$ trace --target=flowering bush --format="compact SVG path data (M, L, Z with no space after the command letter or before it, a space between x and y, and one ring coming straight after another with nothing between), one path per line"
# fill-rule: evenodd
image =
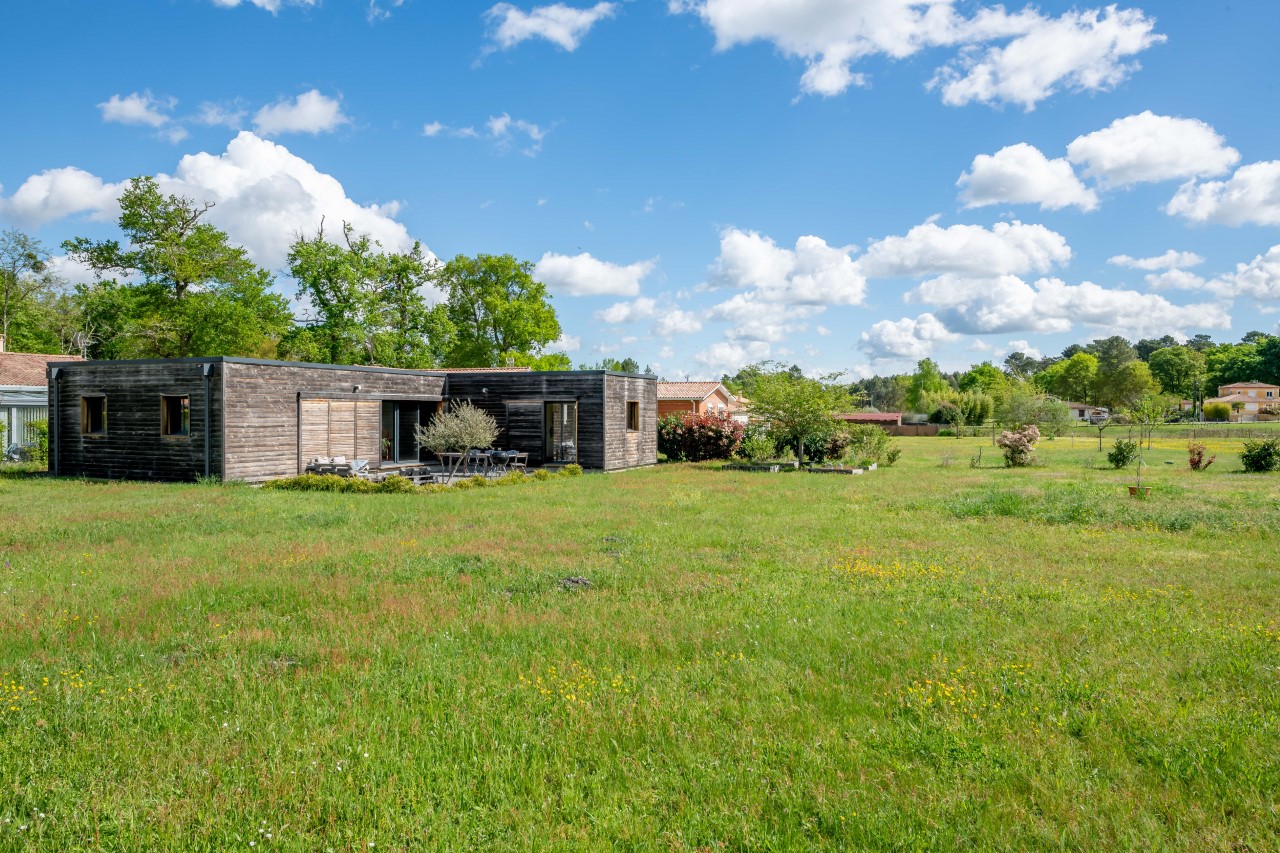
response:
M1015 431L1003 431L996 442L1003 450L1007 467L1025 467L1031 465L1035 458L1034 444L1042 437L1037 426L1033 424L1028 424Z
M680 461L701 461L715 459L730 459L742 444L744 425L721 413L702 413L687 412L682 415L671 414L661 420L658 427L658 450L671 460Z
M1217 455L1211 456L1205 461L1206 445L1202 442L1192 441L1188 443L1189 459L1189 464L1192 470L1203 470L1208 468L1215 460Z

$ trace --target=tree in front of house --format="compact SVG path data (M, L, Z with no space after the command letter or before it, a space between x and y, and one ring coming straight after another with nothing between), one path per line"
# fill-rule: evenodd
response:
M1065 359L1054 363L1035 376L1036 385L1045 391L1062 399L1079 402L1087 402L1092 398L1098 370L1098 359L1088 352L1080 351Z
M270 356L293 322L284 297L272 292L272 275L252 262L244 248L232 245L227 235L203 220L213 205L162 193L153 177L134 177L120 197L119 226L127 240L123 246L118 240L94 241L83 237L63 242L68 256L92 269L103 280L77 288L84 322L95 338L90 350L93 355L106 358L220 355Z
M797 375L777 365L772 365L754 379L750 396L749 410L752 416L766 423L770 434L778 444L786 444L796 447L797 464L803 464L806 443L813 444L826 441L840 426L833 416L848 409L850 400L846 386L834 384L840 374L813 378Z
M1100 404L1113 409L1126 408L1133 405L1145 395L1159 392L1160 386L1154 378L1147 363L1135 359L1123 365L1113 372L1104 374L1100 371L1095 384L1095 397Z
M507 255L500 256L480 254L475 257L459 255L444 265L436 277L437 285L447 293L446 314L455 332L446 356L447 367L501 367L509 357L542 355L547 346L560 337L561 328L545 286L531 277L532 264Z
M443 304L430 305L428 299L438 264L416 242L408 252L387 252L375 241L344 223L340 241L329 239L322 224L313 237L296 239L289 252L290 273L297 282L297 299L306 303L311 316L283 340L280 353L290 359L341 364L374 364L402 368L438 367L453 338L453 330Z
M1206 367L1206 360L1203 354L1185 346L1177 345L1158 349L1151 352L1147 360L1151 374L1165 392L1177 395L1181 398L1192 398L1198 388L1203 390L1207 376Z

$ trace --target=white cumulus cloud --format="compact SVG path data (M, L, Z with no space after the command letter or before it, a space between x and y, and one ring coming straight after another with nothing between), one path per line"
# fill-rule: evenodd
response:
M1225 297L1242 296L1249 296L1259 300L1273 300L1280 299L1280 244L1270 248L1265 254L1256 256L1250 263L1239 263L1234 273L1216 278L1208 284L1209 289Z
M853 70L856 62L874 56L902 59L932 47L959 48L959 55L936 73L929 86L941 89L945 103L1016 103L1028 108L1059 90L1094 91L1115 86L1137 67L1129 58L1164 38L1154 33L1154 22L1137 11L1085 10L1048 18L1032 8L1009 14L1002 5L983 6L946 0L668 0L670 12L696 14L714 33L718 51L757 41L771 42L783 55L803 60L806 67L800 82L801 93L832 96L869 82L865 73Z
M27 178L9 198L0 198L0 215L24 227L35 228L73 214L86 213L93 219L109 220L115 217L118 197L125 185L121 183L107 183L97 176L76 167L64 167L47 170Z
M1042 225L1014 221L997 223L989 229L976 225L956 225L944 228L930 222L912 228L906 235L888 237L872 243L858 263L862 272L869 278L908 277L953 273L981 276L1043 272L1069 261L1072 253L1064 237Z
M171 121L171 112L178 102L173 98L156 98L149 90L141 93L135 92L125 96L114 94L105 102L98 104L104 122L111 122L125 124L146 125L157 129Z
M1006 45L962 53L959 58L941 69L930 85L941 89L943 101L950 105L961 105L976 101L989 104L1012 103L1031 111L1038 102L1059 91L1104 91L1116 87L1140 66L1129 58L1166 39L1154 31L1155 22L1138 10L1118 10L1114 5L1102 10L1071 11L1053 19L1041 18Z
M1090 212L1098 207L1098 200L1094 191L1083 185L1066 159L1049 159L1038 149L1024 142L1002 148L993 155L978 155L967 172L962 175L957 184L962 188L961 197L967 209L995 204L1039 204L1042 209L1056 210L1071 206Z
M654 299L646 297L639 297L631 302L618 302L608 308L596 312L595 318L609 324L622 324L635 322L652 317L655 311L656 303Z
M575 51L589 31L600 21L615 15L619 4L611 2L599 2L588 8L576 8L560 3L536 7L527 12L509 3L500 3L490 8L485 14L490 30L491 49L508 50L530 39L540 38L551 42L569 52Z
M1250 224L1271 226L1280 225L1280 161L1265 161L1240 167L1229 180L1199 183L1191 181L1181 186L1165 209L1168 214L1182 217L1194 223L1216 223L1236 226Z
M733 340L761 341L775 343L783 341L788 335L807 329L806 320L825 311L825 307L818 305L791 305L783 306L758 298L758 290L738 294L712 308L708 316L713 320L726 321L730 324L725 333L726 338Z
M931 313L924 313L915 318L903 318L897 321L883 320L877 322L860 335L859 347L877 360L919 360L931 354L937 344L956 340L960 336L953 333Z
M634 296L640 292L640 282L656 268L656 260L639 261L625 266L597 259L587 252L572 256L546 252L534 267L534 276L554 293L573 296L613 295L620 296Z
M1108 259L1107 263L1128 268L1150 271L1180 269L1197 266L1203 263L1205 259L1201 256L1192 252L1187 252L1170 249L1160 255L1144 258L1136 258L1125 254L1114 256Z
M952 331L974 334L1025 332L1054 333L1068 332L1078 323L1100 332L1138 338L1208 328L1230 328L1230 318L1223 307L1215 303L1177 305L1157 294L1131 290L1109 289L1088 281L1073 285L1056 278L1042 278L1031 284L1012 274L981 279L947 275L924 282L908 294L908 300L936 308L934 314Z
M258 133L265 136L273 136L285 133L308 133L315 134L332 131L351 121L343 112L339 101L312 89L292 99L283 99L260 109L254 117L254 126Z
M865 297L866 282L850 255L855 247L833 247L814 235L799 237L794 250L778 246L772 239L752 231L728 228L721 233L720 254L711 269L711 277L715 282L737 288L753 290L758 299L768 302L823 305L838 304L859 305Z
M695 313L676 308L672 308L659 314L652 327L652 334L658 337L667 338L693 334L699 332L703 325L701 318ZM670 355L664 355L663 358L670 358Z
M702 366L710 376L715 377L724 374L733 374L745 365L767 359L772 352L769 343L758 341L746 341L744 342L717 342L694 356L694 362Z
M1084 174L1112 186L1219 175L1225 173L1239 161L1240 155L1208 124L1199 120L1158 115L1146 111L1118 119L1106 128L1076 138L1068 147L1068 160L1083 168Z
M406 250L413 242L402 224L394 220L398 203L362 205L349 198L339 181L283 147L244 130L231 141L223 154L199 153L182 157L172 175L158 173L155 178L163 192L214 203L207 220L227 233L233 243L244 245L256 262L276 270L284 265L290 243L299 235L313 233L323 218L334 232L346 221L359 232L369 234L389 250ZM117 200L126 183L108 183L96 176L72 166L48 171L28 178L10 198L0 200L0 215L33 227L76 213L86 213L95 219L112 220L118 215Z

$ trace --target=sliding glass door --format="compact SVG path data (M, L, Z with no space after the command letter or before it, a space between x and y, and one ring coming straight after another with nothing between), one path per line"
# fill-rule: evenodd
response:
M421 421L420 404L416 402L382 401L382 428L381 433L382 461L389 463L411 463L419 461L419 450L416 438L416 428Z
M544 422L545 426L545 441L544 454L547 461L553 463L575 463L578 457L577 402L553 402L545 404Z

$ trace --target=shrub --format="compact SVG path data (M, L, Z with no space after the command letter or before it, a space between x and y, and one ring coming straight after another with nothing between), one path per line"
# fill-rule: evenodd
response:
M410 479L397 475L389 475L378 484L378 492L383 493L404 493L415 492L417 488Z
M893 465L901 451L885 430L872 424L851 424L847 429L849 437L848 456L858 463Z
M1040 432L1036 424L1028 424L1015 431L1003 431L996 442L1003 450L1007 467L1025 467L1031 465L1035 458L1034 444L1040 439Z
M929 413L929 423L955 425L963 422L964 418L963 414L959 406L951 400L947 400L942 402Z
M737 452L739 456L753 462L763 462L773 458L777 455L777 448L773 440L762 432L756 432L745 437Z
M49 458L49 426L47 420L37 420L27 423L28 434L31 438L31 445L30 453L32 461L37 462L47 463Z
M1241 454L1241 459L1245 472L1270 472L1280 468L1280 438L1271 438L1262 440L1244 442L1244 449Z
M942 437L955 437L957 434L955 430L948 428L943 428L938 431L937 436Z
M700 461L731 458L742 444L744 425L723 413L703 413L687 412L680 415L674 414L666 416L658 424L658 449L662 454L675 461Z
M581 476L583 473L583 468L578 464L572 463L564 466L562 470L562 474L569 477Z
M1117 439L1112 449L1107 454L1107 459L1116 470L1128 467L1137 457L1139 450L1137 443L1124 439Z
M1223 403L1204 403L1202 410L1204 419L1210 421L1227 421L1230 419L1231 409L1229 404Z
M530 475L533 480L541 482L551 479L552 474L549 470L540 468L534 471L532 475Z
M1215 460L1217 455L1211 456L1205 461L1206 445L1202 442L1192 441L1188 443L1189 461L1190 469L1198 471L1207 469Z

